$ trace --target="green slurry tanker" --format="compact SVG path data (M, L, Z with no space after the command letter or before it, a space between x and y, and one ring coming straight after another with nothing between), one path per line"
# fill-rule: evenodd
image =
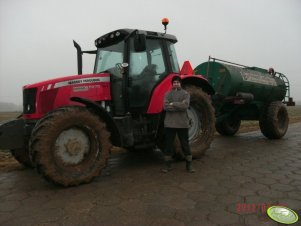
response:
M221 135L232 136L238 132L242 120L259 120L260 129L264 136L270 139L278 139L284 136L287 130L289 121L288 114L285 104L289 106L294 106L295 104L290 96L289 82L287 78L284 74L277 72L272 68L268 70L256 67L250 67L218 59L209 57L209 60L197 66L194 70L196 74L200 74L207 78L209 82L216 92L212 97L212 103L215 109L216 119L216 129Z

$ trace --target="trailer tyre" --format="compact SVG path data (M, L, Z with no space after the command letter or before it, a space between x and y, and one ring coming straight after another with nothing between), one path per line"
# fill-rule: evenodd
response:
M215 126L218 133L225 136L231 136L235 135L238 131L240 127L241 123L241 120L238 118L232 117L228 118L228 119L216 124Z
M189 129L189 142L193 158L199 158L203 156L206 151L209 147L214 137L215 129L215 118L214 109L211 103L209 96L199 88L195 86L185 86L184 88L190 95L190 106L188 110L187 109L188 115L191 121L191 126ZM184 156L181 150L181 146L178 138L175 143L176 149L176 153L177 159L183 159Z
M32 157L38 171L48 180L64 186L72 186L90 182L95 177L99 175L106 165L111 145L109 138L110 135L106 128L106 124L96 116L83 107L64 107L53 111L47 114L44 119L39 121L32 133L31 144Z
M270 139L279 139L285 135L288 128L289 120L288 113L286 107L283 103L279 101L274 101L276 102L271 102L265 109L259 121L259 125L262 133L263 133L263 135Z

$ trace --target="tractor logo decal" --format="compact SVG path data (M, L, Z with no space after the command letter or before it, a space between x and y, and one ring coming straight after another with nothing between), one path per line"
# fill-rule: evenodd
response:
M78 79L71 80L55 83L53 88L57 88L65 86L75 85L80 84L84 84L100 82L110 82L110 77L108 76L106 77L94 77Z

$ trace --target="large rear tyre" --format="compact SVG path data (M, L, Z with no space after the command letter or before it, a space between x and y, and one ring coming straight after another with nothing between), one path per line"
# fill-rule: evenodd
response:
M287 131L288 127L289 121L288 113L286 107L283 103L279 101L274 101L276 102L271 102L265 109L259 121L259 125L262 133L263 133L263 135L270 139L279 139L285 135Z
M31 146L32 157L38 171L49 181L65 186L72 186L90 182L92 179L100 174L101 170L105 168L111 147L111 143L109 139L109 133L106 128L106 124L86 109L82 107L66 107L52 111L39 121L32 133Z
M199 158L204 155L204 154L209 147L214 137L215 129L215 120L214 109L211 103L209 96L199 88L195 86L187 86L183 88L190 94L190 106L187 112L189 117L191 121L191 126L189 129L189 142L193 158ZM181 146L179 141L177 138L175 143L176 149L176 155L178 159L184 158L184 156L181 150Z
M28 147L23 147L25 148L16 149L12 149L11 152L15 159L24 166L27 167L33 168L34 166L31 160L29 151Z
M237 133L239 129L241 124L241 120L239 118L231 117L219 123L215 123L217 124L215 126L218 133L224 136L233 136Z

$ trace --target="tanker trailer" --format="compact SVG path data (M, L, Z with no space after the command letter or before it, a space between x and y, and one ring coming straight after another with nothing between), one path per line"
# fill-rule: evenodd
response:
M289 82L286 76L281 73L256 67L250 67L214 58L209 57L209 60L199 65L194 69L195 73L205 76L216 92L212 97L212 102L215 109L216 119L216 129L221 135L232 136L238 131L242 120L259 120L260 129L264 136L270 139L278 139L284 136L287 130L289 121L287 109L285 105L294 106L295 104L290 96Z

